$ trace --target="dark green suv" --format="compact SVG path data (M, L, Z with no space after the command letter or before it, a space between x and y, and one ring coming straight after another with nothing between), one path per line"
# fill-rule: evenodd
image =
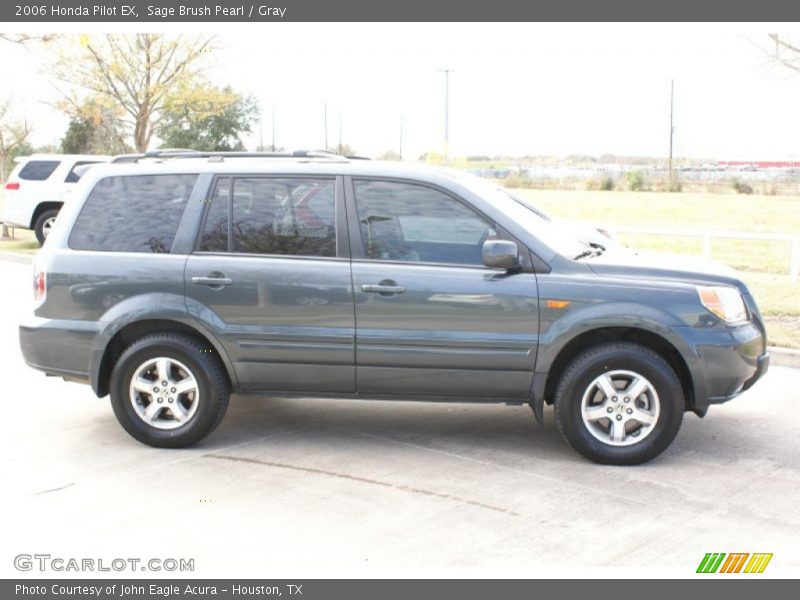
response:
M554 405L559 429L577 451L595 461L614 464L637 464L660 454L677 435L685 410L704 416L709 405L729 400L751 386L768 368L765 332L756 304L744 284L733 273L692 270L686 259L645 257L623 249L585 243L503 189L461 172L415 165L354 160L311 152L286 155L172 153L121 157L86 173L34 263L35 316L19 330L26 363L47 373L90 384L98 397L108 396L121 425L136 439L157 447L185 447L207 436L223 418L231 391L378 399L529 404L541 423L544 404Z

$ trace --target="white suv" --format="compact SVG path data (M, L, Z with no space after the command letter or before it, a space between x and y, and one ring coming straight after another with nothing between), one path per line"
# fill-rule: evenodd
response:
M28 157L20 157L16 159L17 164L9 176L4 188L4 207L1 221L11 226L34 230L39 243L43 244L63 204L81 175L75 169L82 165L109 161L112 157L99 155L34 154Z

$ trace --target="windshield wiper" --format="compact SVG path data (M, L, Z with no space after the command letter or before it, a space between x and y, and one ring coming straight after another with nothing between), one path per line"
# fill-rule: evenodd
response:
M581 252L572 259L577 260L594 256L598 256L602 254L605 249L605 247L600 244L584 242L587 247L587 249Z

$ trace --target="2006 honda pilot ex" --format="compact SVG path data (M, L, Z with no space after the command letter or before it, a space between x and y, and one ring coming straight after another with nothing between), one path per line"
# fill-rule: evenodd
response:
M35 317L20 327L21 348L28 364L49 374L89 383L100 398L108 394L121 425L137 440L157 447L184 447L208 435L224 417L230 391L384 399L529 403L541 423L544 404L553 404L560 432L577 451L595 461L613 464L638 464L660 454L677 435L685 410L704 416L710 404L725 402L751 386L767 369L766 339L761 316L746 286L731 273L690 270L688 263L580 242L535 209L489 182L455 171L404 164L354 160L314 153L280 156L178 154L124 157L87 171L34 264Z

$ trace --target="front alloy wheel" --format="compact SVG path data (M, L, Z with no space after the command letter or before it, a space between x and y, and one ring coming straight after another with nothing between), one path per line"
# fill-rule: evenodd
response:
M641 442L654 432L654 424L658 421L660 410L660 403L658 395L652 383L641 374L625 370L617 370L602 374L592 381L583 395L581 405L581 414L584 424L592 435L600 441L613 446L626 446Z
M645 346L628 342L619 342L600 345L581 353L564 369L555 394L555 410L557 423L562 434L575 450L594 461L605 464L628 465L643 463L664 451L676 436L681 425L685 405L682 385L675 371L663 357Z

